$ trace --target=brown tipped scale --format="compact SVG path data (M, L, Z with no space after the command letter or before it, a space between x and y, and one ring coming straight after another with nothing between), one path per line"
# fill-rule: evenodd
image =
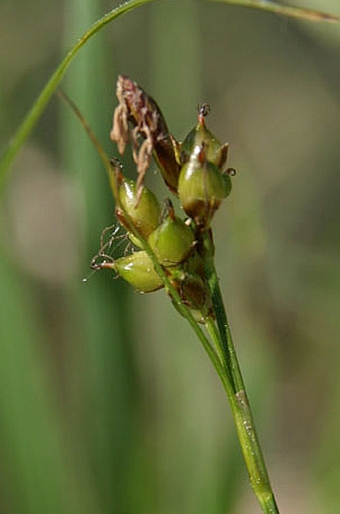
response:
M177 193L177 187L180 170L180 166L176 158L176 143L174 139L169 133L167 126L161 111L156 102L135 82L125 76L119 75L117 82L117 88L116 92L119 103L114 113L112 130L110 135L111 139L117 143L119 152L123 153L130 134L128 125L130 121L135 128L131 132L132 141L134 146L134 157L139 175L137 184L138 196L142 187L145 174L150 164L152 154L154 155L165 182L172 192ZM140 134L144 139L143 143L139 145L138 138Z
M205 305L208 293L207 289L201 277L193 273L189 273L181 269L177 269L172 272L170 276L170 280L173 286L178 292L183 302L191 308L196 309L202 309Z
M204 280L197 274L179 268L173 271L172 271L169 278L173 286L177 291L184 304L188 306L195 318L200 323L205 323L207 317L213 317L210 294L207 286Z

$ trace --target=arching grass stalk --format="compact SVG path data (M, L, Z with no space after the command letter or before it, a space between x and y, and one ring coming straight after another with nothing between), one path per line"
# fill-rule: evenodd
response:
M70 49L44 87L25 117L22 123L10 141L0 161L0 193L3 191L5 180L9 172L11 164L25 141L35 126L52 95L60 83L68 67L81 48L101 29L113 20L142 5L156 1L157 0L129 0L110 11L92 25ZM207 0L205 1L222 2L252 8L256 8L281 15L314 21L318 21L339 22L339 16L326 14L318 11L283 5L279 3L268 0Z
M271 0L206 0L209 1L223 3L227 3L247 7L263 10L280 15L312 21L316 22L323 21L336 23L339 21L339 17L335 15L324 13L319 11L306 8L300 8L296 6L283 5L278 2Z

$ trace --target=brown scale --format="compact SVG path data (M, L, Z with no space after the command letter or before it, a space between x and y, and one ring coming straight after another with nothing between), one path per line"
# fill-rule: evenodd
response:
M137 181L138 199L140 197L146 172L150 165L151 158L153 154L162 174L164 181L172 192L176 194L180 169L180 165L176 157L179 144L169 133L165 120L156 102L135 82L125 76L119 75L117 82L116 93L119 103L114 112L112 129L110 135L111 139L117 143L118 150L122 155L131 136L133 147L133 156L136 163L139 176ZM137 136L142 136L145 140L140 144ZM128 122L135 126L130 132Z

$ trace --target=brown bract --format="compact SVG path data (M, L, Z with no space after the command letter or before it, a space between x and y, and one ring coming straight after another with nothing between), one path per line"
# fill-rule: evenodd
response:
M124 153L125 147L129 140L129 135L127 117L127 109L125 105L118 105L114 112L113 121L113 125L112 129L110 133L110 138L117 143L119 153L122 154Z
M125 76L119 75L117 82L116 93L119 103L114 113L113 120L113 126L110 135L111 139L117 143L118 150L122 155L131 133L131 138L133 146L133 156L136 163L139 176L137 181L138 199L142 190L145 174L150 165L153 151L165 182L173 192L177 192L177 186L180 168L176 158L173 140L169 133L163 116L156 102L135 82ZM134 125L133 130L129 131L128 121ZM145 140L140 144L138 137L141 136Z

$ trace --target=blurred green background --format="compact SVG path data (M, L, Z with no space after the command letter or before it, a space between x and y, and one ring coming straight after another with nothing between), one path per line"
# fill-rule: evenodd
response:
M218 138L231 144L230 165L237 169L232 194L214 219L217 266L235 340L273 484L282 513L337 514L340 509L340 440L337 432L340 421L339 345L340 327L340 87L340 27L286 19L265 12L214 3L184 0L155 3L133 11L109 25L81 51L61 84L82 111L111 157L118 153L109 139L117 73L124 73L140 83L158 101L174 135L180 139L196 124L196 104L207 101L213 109L206 123ZM89 260L98 250L101 230L113 222L114 207L104 168L77 119L59 99L53 98L34 132L16 160L1 206L0 292L0 514L245 514L260 512L250 490L225 396L211 365L186 324L173 309L164 292L141 296L108 273L97 273L89 278ZM96 0L70 0L62 4L51 0L0 0L0 147L4 147L64 54L91 23L114 5ZM337 0L301 0L298 4L340 14ZM158 174L150 171L147 184L162 196L167 195ZM131 177L135 172L128 155L124 161Z

